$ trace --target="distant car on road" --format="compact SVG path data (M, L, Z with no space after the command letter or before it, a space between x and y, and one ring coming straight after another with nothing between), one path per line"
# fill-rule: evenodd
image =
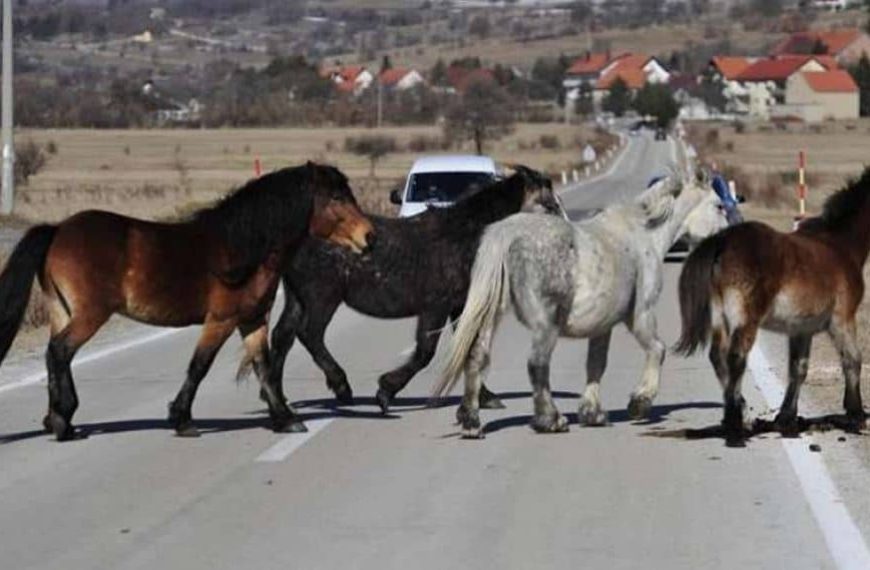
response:
M658 127L657 129L656 127L654 139L657 140L667 140L667 133L665 129L661 127Z
M452 205L463 196L488 185L498 178L498 172L495 162L491 157L475 155L437 155L418 158L414 163L407 177L404 187L395 189L390 194L391 202L401 206L398 217L408 217L424 212L430 207L444 207Z

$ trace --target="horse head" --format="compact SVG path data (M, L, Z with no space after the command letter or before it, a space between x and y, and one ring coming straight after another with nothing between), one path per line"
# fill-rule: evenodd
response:
M515 172L512 176L517 178L522 182L524 190L523 203L520 211L526 212L554 214L567 219L567 216L559 198L553 189L551 180L540 172L523 165L513 164L507 166Z
M707 237L729 226L724 205L717 194L711 188L712 174L706 169L702 167L695 176L687 180L687 190L697 196L696 203L691 209L681 226L680 233L692 247Z
M309 161L305 166L309 177L309 184L314 194L313 209L309 225L310 234L348 248L357 253L361 253L373 245L375 236L373 226L367 217L361 212L349 186L346 176L334 166L320 165Z

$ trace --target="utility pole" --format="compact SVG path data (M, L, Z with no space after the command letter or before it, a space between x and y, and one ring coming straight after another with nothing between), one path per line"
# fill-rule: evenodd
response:
M0 121L2 121L2 190L0 190L0 212L5 215L11 214L13 208L14 186L13 102L13 95L12 76L13 72L12 35L12 0L3 0L2 27L2 88L2 109L0 109Z
M383 96L383 85L381 76L382 72L376 77L377 85L377 121L376 119L377 128L380 129L382 125Z

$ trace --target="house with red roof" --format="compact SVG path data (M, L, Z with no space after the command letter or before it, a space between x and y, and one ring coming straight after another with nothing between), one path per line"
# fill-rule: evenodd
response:
M410 89L425 82L424 78L417 70L403 67L392 67L381 72L378 78L379 82L384 88L399 91Z
M774 109L774 116L798 118L806 122L817 122L830 119L858 119L860 97L859 88L849 73L840 69L819 71L804 71L796 73L788 78L785 91L785 104Z
M563 80L567 101L576 101L580 95L580 86L584 83L592 88L593 100L597 106L603 99L617 80L622 80L631 91L637 91L648 83L668 83L671 74L656 58L645 54L625 53L612 57L608 54L589 54L575 61L568 69Z
M715 56L710 61L708 65L711 77L722 84L722 93L727 102L725 108L726 112L741 114L749 113L748 91L744 84L738 79L741 73L755 62L756 58L740 56Z
M737 74L735 78L744 88L746 93L744 101L748 114L754 117L766 119L770 118L772 107L785 104L785 90L787 80L794 74L804 72L820 72L838 68L836 60L830 56L808 55L785 55L759 59L754 62Z
M836 59L839 64L843 66L851 65L859 60L864 53L870 57L870 35L858 29L851 28L828 30L814 30L794 33L775 46L771 55L777 56L792 54L808 54L826 55Z
M451 65L446 69L447 81L449 88L449 92L458 93L464 93L468 86L476 82L498 83L498 81L493 70L488 68L476 67L467 67L459 65Z
M323 77L328 78L335 84L335 88L340 92L354 95L358 95L370 87L374 79L374 75L365 66L359 65L351 65L345 66L337 65L339 66L321 69L320 74Z

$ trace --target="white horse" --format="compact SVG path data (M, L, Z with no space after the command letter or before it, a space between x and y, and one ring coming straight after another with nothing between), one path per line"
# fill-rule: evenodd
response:
M664 256L682 234L695 242L728 226L722 206L707 182L672 175L657 182L632 202L612 205L590 220L575 224L555 217L519 213L487 227L475 259L467 301L454 334L447 366L433 393L436 397L450 391L464 369L466 376L464 399L456 415L462 424L462 437L483 438L479 415L479 394L483 375L488 367L492 340L502 314L510 302L520 321L532 331L533 340L528 369L534 396L533 428L540 432L567 431L567 422L554 405L549 388L549 362L559 336L590 339L587 363L587 384L579 410L581 424L602 425L608 421L599 398L599 384L605 369L612 327L623 321L647 354L641 382L630 396L629 411L631 418L646 417L658 392L660 372L667 347L658 337L654 306L661 293Z

